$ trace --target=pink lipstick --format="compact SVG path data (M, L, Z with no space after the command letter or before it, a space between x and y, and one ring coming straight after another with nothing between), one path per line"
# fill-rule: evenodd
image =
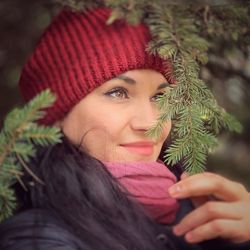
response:
M134 153L138 153L139 154L148 156L152 154L153 152L153 148L154 144L153 142L143 141L140 141L136 142L123 144L119 145L125 148L129 151Z

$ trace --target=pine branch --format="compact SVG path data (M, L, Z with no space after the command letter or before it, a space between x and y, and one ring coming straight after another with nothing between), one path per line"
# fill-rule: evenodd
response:
M166 162L169 164L174 164L182 160L185 169L191 173L199 172L204 170L207 153L215 147L217 143L215 136L223 127L229 129L239 132L241 128L240 124L231 116L219 107L211 92L206 86L203 81L199 79L199 67L198 63L206 63L207 59L207 51L209 47L209 43L203 38L199 36L199 29L194 23L194 18L188 14L185 15L185 9L176 7L165 9L156 6L155 11L152 13L147 22L153 35L153 39L149 45L148 51L154 54L158 54L164 59L171 59L174 66L174 73L177 83L176 87L158 101L162 114L159 118L158 123L154 125L148 134L152 136L159 136L165 121L169 119L176 119L174 131L175 139L166 153ZM206 127L204 117L208 118L210 127Z
M16 206L16 199L13 191L11 188L15 182L19 181L22 186L26 188L24 183L22 183L21 177L23 174L23 170L27 171L36 181L42 183L42 180L35 176L31 169L29 168L28 163L32 157L34 157L36 153L35 145L45 146L61 142L60 141L60 132L58 128L41 126L35 123L38 119L42 118L45 113L43 110L52 105L55 99L49 90L45 90L33 99L21 109L16 108L8 114L4 122L3 128L0 134L0 207L1 211L0 220L1 221L11 215Z
M0 217L0 222L4 221L6 219L11 216L17 204L16 203L16 198L14 192L14 190L10 189L9 186L5 185L0 185L0 212L1 210Z
M88 0L52 0L53 2L54 3L59 5L63 7L67 6L69 8L75 11L81 11L90 8L92 8L104 5L104 1L102 0L92 0L94 1Z

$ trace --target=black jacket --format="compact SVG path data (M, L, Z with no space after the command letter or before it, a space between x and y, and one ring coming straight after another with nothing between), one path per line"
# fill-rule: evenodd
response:
M37 250L35 249L44 250L90 250L82 241L67 230L65 225L60 219L53 215L49 211L38 209L31 209L20 213L10 218L0 225L0 250ZM185 242L183 238L179 237L175 237L172 233L172 226L160 225L156 238L164 246L165 244L167 250L167 246L169 245L168 238L171 237L171 241L174 246L174 249L179 250L213 250L211 249L220 250L250 250L250 242L242 244L230 244L229 242L222 240L213 240L204 242L201 244L196 244L192 245ZM188 200L183 200L177 217L177 221L181 219L191 208L191 206Z

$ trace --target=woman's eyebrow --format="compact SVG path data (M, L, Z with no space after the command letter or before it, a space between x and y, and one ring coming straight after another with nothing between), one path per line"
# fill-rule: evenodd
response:
M129 77L122 75L120 75L114 78L115 79L119 79L124 81L129 84L136 84L136 81L133 79Z
M136 81L133 79L127 76L121 75L118 76L113 79L118 79L122 80L127 83L130 84L134 85L135 83L136 85ZM165 88L169 86L169 83L165 82L163 83L162 83L158 86L157 90L159 90Z
M161 83L158 87L157 90L163 89L164 88L169 87L170 84L166 82L165 83Z

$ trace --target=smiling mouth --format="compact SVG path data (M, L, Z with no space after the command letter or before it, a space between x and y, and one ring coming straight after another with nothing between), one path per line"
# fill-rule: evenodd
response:
M127 150L133 153L136 153L142 155L149 156L153 154L153 143L130 143L132 144L127 144L119 145L125 148Z

